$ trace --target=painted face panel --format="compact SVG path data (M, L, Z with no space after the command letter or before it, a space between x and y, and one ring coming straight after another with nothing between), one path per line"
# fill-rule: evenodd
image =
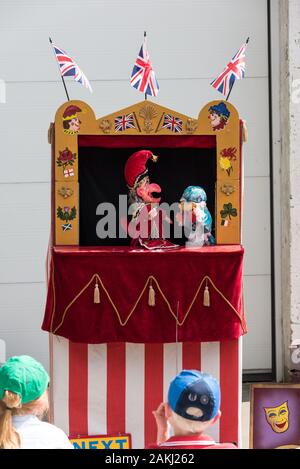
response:
M274 432L278 433L282 433L288 430L289 426L289 414L288 401L287 401L276 407L266 407L264 408L266 419L268 423L271 427Z
M219 126L221 122L221 118L217 113L213 112L212 111L209 115L209 119L211 120L211 124L213 128Z
M75 132L79 132L80 128L81 121L77 118L74 118L70 121L69 128Z

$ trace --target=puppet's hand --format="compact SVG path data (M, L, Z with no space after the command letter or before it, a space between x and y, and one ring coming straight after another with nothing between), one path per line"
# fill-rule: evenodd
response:
M179 225L179 226L183 226L184 220L184 215L182 211L181 211L177 213L175 217L176 220Z
M166 416L165 408L166 404L165 403L161 403L156 410L152 412L156 421L157 427L157 444L159 444L167 440L168 438L168 424Z
M173 221L170 219L171 218L166 215L164 219L167 223L172 224L173 224Z
M151 209L148 215L150 220L154 219L157 216L158 212L156 207L155 207Z

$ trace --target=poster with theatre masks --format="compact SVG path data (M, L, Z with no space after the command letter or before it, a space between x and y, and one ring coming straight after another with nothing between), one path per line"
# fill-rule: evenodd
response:
M250 448L259 449L291 449L300 447L300 384L265 384L253 384L251 388L250 427Z

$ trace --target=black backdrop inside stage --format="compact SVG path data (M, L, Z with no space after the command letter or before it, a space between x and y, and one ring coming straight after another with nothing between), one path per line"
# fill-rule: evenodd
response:
M118 210L119 194L127 195L128 191L124 177L124 166L130 155L142 148L112 148L90 147L79 147L79 166L80 246L105 246L130 245L130 239L119 238L113 239L99 239L96 232L96 226L101 216L96 215L96 208L100 203L107 202L114 204L117 210L117 236L118 234L119 214ZM170 204L178 202L185 188L190 185L199 185L206 191L208 200L207 205L213 218L213 226L215 217L216 148L150 148L146 147L159 157L157 163L148 162L150 182L159 184L162 188L161 203L166 202ZM184 244L185 238L174 238L172 226L170 239L178 244Z

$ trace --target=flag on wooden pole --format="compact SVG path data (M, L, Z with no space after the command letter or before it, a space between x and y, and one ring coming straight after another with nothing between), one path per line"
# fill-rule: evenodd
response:
M132 71L130 83L132 87L136 88L136 89L145 94L145 100L147 95L153 96L157 96L159 88L158 82L150 60L149 54L147 50L146 39L146 33L144 33L144 41L134 65L133 71Z
M53 43L49 37L50 42L52 46L59 66L60 72L62 77L70 76L74 78L74 80L78 82L88 89L92 92L92 89L89 81L85 75L74 60L62 49Z
M245 54L249 38L242 46L219 76L210 84L221 93L226 96L228 101L228 99L231 91L236 79L243 79L245 75L246 58Z

